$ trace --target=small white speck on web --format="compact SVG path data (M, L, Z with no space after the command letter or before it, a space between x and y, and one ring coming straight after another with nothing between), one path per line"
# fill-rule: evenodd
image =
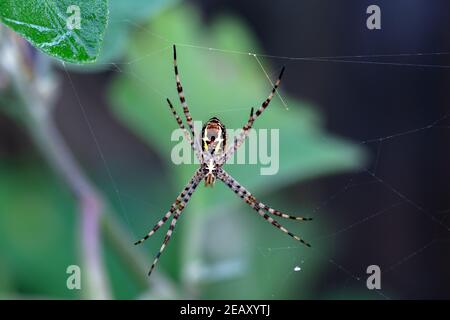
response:
M297 272L301 271L301 267L297 266L294 268L295 273L296 272Z

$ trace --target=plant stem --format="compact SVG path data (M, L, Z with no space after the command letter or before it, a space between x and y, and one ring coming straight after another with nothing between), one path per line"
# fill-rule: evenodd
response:
M113 214L105 214L107 207L100 194L85 175L70 151L51 117L52 103L52 97L56 90L53 86L46 95L42 94L46 90L39 90L39 85L48 80L48 74L52 74L51 66L48 57L36 52L39 66L39 72L30 73L25 62L23 48L29 46L25 41L0 26L0 53L3 58L8 58L6 64L0 64L0 70L6 71L17 94L23 102L24 122L34 143L49 164L62 178L78 200L80 215L80 222L81 254L83 266L82 273L84 281L84 299L108 299L112 297L102 258L100 229L102 226L106 236L124 263L129 269L142 289L149 290L149 279L145 278L147 271L147 264L137 251L132 251L131 241ZM152 279L153 286L164 298L176 298L176 292L174 285L160 274L155 274Z
M55 126L50 113L51 106L47 105L45 97L41 97L33 86L33 82L28 81L22 76L24 71L19 69L11 75L12 81L16 90L23 102L26 127L35 144L50 165L64 180L78 200L80 213L80 226L81 254L83 266L82 271L85 289L83 290L84 298L93 299L107 299L111 298L109 286L101 257L101 248L99 230L99 221L103 208L103 201L89 182L76 162Z
M41 121L29 125L29 127L37 145L54 169L58 171L77 196L81 207L81 235L84 266L90 275L88 282L89 286L89 298L106 299L111 298L105 277L105 272L100 259L101 255L99 228L103 228L105 236L135 279L141 290L148 290L150 284L147 275L148 263L139 254L128 234L117 221L112 211L105 203L98 193L90 183L74 160L70 150L66 147L52 121ZM151 280L152 289L164 298L176 298L176 291L174 285L160 274L154 274Z

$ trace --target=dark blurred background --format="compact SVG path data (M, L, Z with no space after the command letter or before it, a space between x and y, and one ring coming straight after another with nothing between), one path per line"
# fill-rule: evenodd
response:
M357 142L386 137L435 124L433 128L368 144L373 157L378 159L376 175L386 183L367 184L353 188L328 204L332 212L339 212L338 222L343 228L351 221L357 221L363 212L375 213L391 204L401 203L382 216L353 230L340 235L339 244L345 248L341 262L357 275L362 272L361 266L380 261L380 266L396 266L383 279L384 287L398 291L401 298L450 298L450 249L448 241L448 218L450 203L449 137L448 122L444 117L449 113L450 83L449 71L450 33L450 9L448 1L342 1L313 1L263 1L256 4L252 1L198 1L207 21L227 10L246 19L258 37L267 54L294 57L322 57L414 53L438 53L430 56L408 56L381 58L351 58L341 59L352 63L336 62L286 61L289 71L287 89L300 99L310 101L319 106L325 115L327 128L333 132ZM311 187L319 188L323 199L344 188L351 178L354 182L372 180L370 174L363 173L359 175L342 175L313 182ZM318 285L318 290L329 289L330 283L339 291L348 284L347 275L335 268L330 268L329 272ZM380 6L382 14L382 29L373 31L365 28L365 9L372 4ZM358 61L392 62L392 65L358 63ZM444 227L430 218L431 214L444 223ZM420 65L443 65L444 67L424 67Z
M327 225L326 230L316 227L309 237L310 242L328 247L321 259L320 273L307 288L307 293L301 291L303 279L285 275L292 287L286 294L261 296L265 298L318 298L419 299L450 298L450 239L449 234L450 192L450 121L446 117L450 110L450 7L448 1L403 0L389 1L343 1L320 0L298 1L244 1L194 0L188 4L201 13L202 28L208 28L223 15L237 17L253 33L262 53L272 56L259 58L275 73L279 65L286 64L287 70L283 83L284 94L313 106L321 114L323 125L327 132L347 140L367 153L367 160L361 168L323 176L284 186L278 196L272 197L277 207L284 206L283 198L309 202L307 214ZM133 200L125 195L138 193L151 180L161 185L168 174L164 160L137 135L125 127L111 111L104 94L119 73L116 69L93 73L71 72L74 84L90 120L116 183L123 192L126 212L134 212ZM96 145L93 141L64 72L58 71L62 82L61 97L55 110L57 124L78 159L113 202L117 200ZM2 158L15 159L28 158L33 147L26 133L9 118L0 114L0 154ZM373 264L379 265L382 272L382 296L365 289L366 267ZM366 25L366 7L376 3L381 9L381 30L367 30ZM149 228L168 204L161 203L145 221ZM171 199L182 186L176 183L170 195ZM152 251L146 250L149 259L159 244L157 239ZM146 228L141 226L132 236L140 235ZM130 228L136 228L140 223L132 219ZM150 168L153 170L130 170L130 168ZM267 227L263 233L278 232ZM168 255L181 255L178 249ZM295 250L287 250L286 255L294 254ZM292 245L287 239L282 246ZM225 294L216 297L231 297ZM178 3L174 7L187 5Z

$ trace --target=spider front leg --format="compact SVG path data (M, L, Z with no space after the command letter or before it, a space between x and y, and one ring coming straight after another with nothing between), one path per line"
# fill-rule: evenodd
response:
M195 136L193 137L192 138L190 134L185 127L181 119L170 100L167 97L166 101L167 100L169 107L177 122L180 128L183 132L186 139L190 144L192 149L195 153L199 161L201 162L202 156L201 150L198 148L198 144L194 143Z
M235 144L228 149L223 156L222 163L225 163L243 143L248 135L250 130L252 127L255 121L263 112L268 106L276 92L276 91L280 84L285 68L284 66L283 66L277 79L273 87L271 92L266 100L262 104L258 110L254 114L254 110L252 107L249 118L246 124L243 126L242 131L239 136L240 137L235 140Z
M193 120L189 110L188 104L187 104L185 96L181 82L178 70L177 60L176 47L177 46L173 45L174 70L176 79L177 92L178 92L179 99L182 105L184 114L190 131L194 140L194 145L195 143L197 150L201 150L198 139L196 139L197 135L195 133L195 129L193 124Z
M288 218L290 219L308 221L313 219L308 218L291 216L283 213L279 211L267 206L258 200L223 169L221 169L217 176L223 182L238 195L251 207L267 221L276 227L296 240L300 242L309 247L311 247L311 245L299 237L293 234L274 219L268 215L265 211L283 218Z

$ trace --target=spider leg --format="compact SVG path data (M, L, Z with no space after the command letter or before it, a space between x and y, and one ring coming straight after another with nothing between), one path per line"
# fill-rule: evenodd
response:
M186 129L181 119L175 109L169 98L166 99L166 100L169 106L169 107L173 114L179 126L183 131L188 142L192 144L192 139L189 133Z
M244 127L240 134L239 139L237 135L236 137L235 135L233 145L231 145L222 157L221 159L221 163L223 164L228 161L228 160L237 150L241 145L245 139L249 132L250 128L248 127L248 123L253 124L253 120L252 120L254 112L254 109L252 108L248 122ZM240 143L238 142L241 141Z
M232 177L222 169L224 180L223 181L238 195L243 199L248 196L253 198L255 203L256 203L258 208L265 210L271 214L287 219L295 220L300 221L310 221L314 219L300 216L294 216L286 214L267 205L263 203L258 200Z
M135 242L135 246L143 242L153 235L170 217L173 213L181 208L184 208L201 180L202 180L203 176L200 169L196 171L196 172L189 182L178 196L175 201L171 206L169 210L163 217L150 231L146 236L139 240Z
M176 203L172 204L169 210L164 216L151 230L146 236L139 240L134 243L136 245L137 245L143 242L153 235L170 217L176 209L175 204Z
M260 202L249 192L224 170L222 168L217 176L223 182L238 195L259 214L267 221L276 227L296 240L300 242L309 247L311 247L311 245L299 237L293 234L265 212L264 210L284 218L288 218L298 220L311 220L307 218L297 217L292 217L288 215L282 213L267 206Z
M202 180L204 176L199 168L194 176L195 180L185 197L185 201L178 204L175 214L172 220L163 242L161 246L159 251L155 257L149 272L147 276L150 276L155 267L159 260L161 255L166 247L173 233L174 229L179 217L180 217L190 198L193 193L201 180Z
M161 246L159 251L155 257L149 272L147 276L150 276L155 267L159 260L162 253L166 247L168 243L169 242L175 227L176 223L184 207L182 207L182 209L177 209L177 211L174 216L174 217L171 222L170 226L167 232L164 240L162 246Z
M254 114L254 110L252 107L249 118L247 122L243 127L236 144L225 153L223 163L225 163L232 155L242 144L245 140L256 119L257 119L268 106L276 92L276 91L280 84L283 73L284 73L285 67L283 66L277 79L273 87L271 92L266 100L262 104L258 110Z
M294 216L283 213L266 205L261 202L258 203L258 206L263 209L274 215L287 219L302 221L311 221L314 219L305 217L298 216Z
M180 76L179 75L177 63L176 47L174 44L173 48L174 54L174 68L176 79L177 89L180 101L183 107L183 111L185 115L189 128L192 134L194 135L193 121L184 95L183 88L181 84Z
M184 135L186 139L190 144L196 155L199 160L201 159L200 157L201 153L199 149L197 148L197 144L195 144L190 134L185 127L182 121L182 120L176 111L173 105L169 99L167 97L166 101L167 100L169 107L171 110L179 126L183 131Z

